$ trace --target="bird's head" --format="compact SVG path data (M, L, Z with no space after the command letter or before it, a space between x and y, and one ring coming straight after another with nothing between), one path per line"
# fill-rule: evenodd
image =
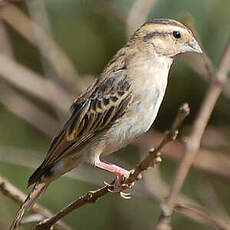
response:
M188 52L203 53L196 39L190 29L178 22L174 20L170 19L156 19L147 22L136 31L133 36L132 40L138 40L142 43L143 42L147 44L148 46L152 46L155 51L158 55L167 56L172 58L179 54Z

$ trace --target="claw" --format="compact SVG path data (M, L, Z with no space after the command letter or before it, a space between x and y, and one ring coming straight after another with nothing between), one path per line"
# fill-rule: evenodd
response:
M113 185L108 183L109 182L104 181L104 183L107 187L108 186L107 190L112 193L113 193L117 192L113 190L115 189L112 190L108 188Z
M126 199L131 199L131 194L129 193L119 192L119 195L120 193L121 198Z
M105 180L104 183L106 186L110 186L112 185L107 182Z
M108 190L107 188L108 192L114 193L117 192L108 188Z
M105 181L104 182L104 183L108 188L107 188L109 192L116 193L118 193L119 194L121 198L126 199L131 199L131 195L132 194L123 192L124 190L129 189L134 185L134 182L129 184L123 183L125 182L125 178L124 176L120 177L122 176L117 176L117 177L114 183L111 184ZM113 189L111 189L108 187L110 187L113 186Z
M133 182L129 184L122 184L120 185L123 190L129 189L133 187L134 186L134 182Z
M101 161L99 157L95 162L95 166L104 169L117 175L117 177L114 183L110 184L106 182L103 183L107 186L108 191L113 192L119 193L122 198L127 199L131 199L130 194L122 192L123 191L132 187L134 183L130 183L130 184L125 183L126 178L128 178L130 174L130 172L118 166L111 163L108 163L102 160Z

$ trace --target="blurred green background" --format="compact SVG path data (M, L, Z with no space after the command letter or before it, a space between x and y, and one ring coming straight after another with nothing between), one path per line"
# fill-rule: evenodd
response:
M95 76L101 72L108 61L126 41L126 29L122 18L126 17L134 1L128 0L99 1L95 0L47 0L45 2L52 32L54 38L72 61L81 76L90 75ZM160 211L158 202L141 195L133 195L132 199L127 201L114 194L110 194L93 205L87 205L69 215L63 219L74 229L130 229L134 230L143 229L153 229ZM160 17L178 19L187 12L192 15L205 51L216 67L230 36L230 0L182 0L159 0L148 16L149 19ZM169 127L180 104L186 101L190 104L191 114L186 122L187 128L192 123L205 94L208 84L195 73L184 63L183 58L178 58L171 69L169 83L166 95L153 129L163 131ZM49 146L50 138L7 110L5 106L0 103L0 146L6 146L18 149L25 149L27 153L34 152L44 156ZM53 183L48 189L44 196L40 199L41 203L53 211L57 211L73 200L90 190L96 189L103 184L103 180L97 185L84 181L62 177ZM196 169L192 169L187 179L183 190L185 194L194 199L200 201L196 190L204 178L210 180L230 216L230 182L221 178L208 175ZM9 35L17 61L36 72L44 74L39 50L29 43L10 26L6 25L7 31ZM7 178L14 184L27 193L30 189L26 189L27 179L35 169L19 166L18 162L12 163L6 162L1 155L4 148L0 149L0 175ZM230 101L222 95L219 99L211 118L210 125L216 128L224 127L228 129L230 125ZM15 203L0 193L0 229L6 229L15 214L18 207ZM178 229L211 229L176 213L173 216L173 228ZM169 183L172 179L178 163L165 158L160 167L161 176ZM122 154L117 154L120 158L133 168L139 160L137 151L130 147L121 152L126 156L122 159ZM225 154L230 155L230 146L218 146ZM24 2L15 4L24 12L29 13ZM97 177L107 173L97 170ZM28 224L21 229L31 229L32 225ZM40 106L46 107L42 103L33 99ZM226 135L227 143L230 139L230 136ZM14 160L14 155L8 156ZM115 10L109 10L108 6ZM119 12L120 18L115 12Z

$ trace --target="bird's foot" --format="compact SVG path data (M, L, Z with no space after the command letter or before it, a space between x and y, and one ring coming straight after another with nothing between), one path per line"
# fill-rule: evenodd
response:
M130 193L125 193L124 191L131 188L134 184L134 182L132 183L128 183L130 184L125 183L126 177L124 176L117 176L117 177L113 185L113 189L108 191L112 192L117 193L123 198L126 199L130 199L131 197ZM106 182L103 183L108 186L112 186Z

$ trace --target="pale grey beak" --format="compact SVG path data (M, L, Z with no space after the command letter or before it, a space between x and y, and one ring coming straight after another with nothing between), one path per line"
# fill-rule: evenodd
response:
M191 41L190 41L188 45L187 47L186 45L186 52L192 52L199 53L203 53L203 52L198 43L195 39Z

